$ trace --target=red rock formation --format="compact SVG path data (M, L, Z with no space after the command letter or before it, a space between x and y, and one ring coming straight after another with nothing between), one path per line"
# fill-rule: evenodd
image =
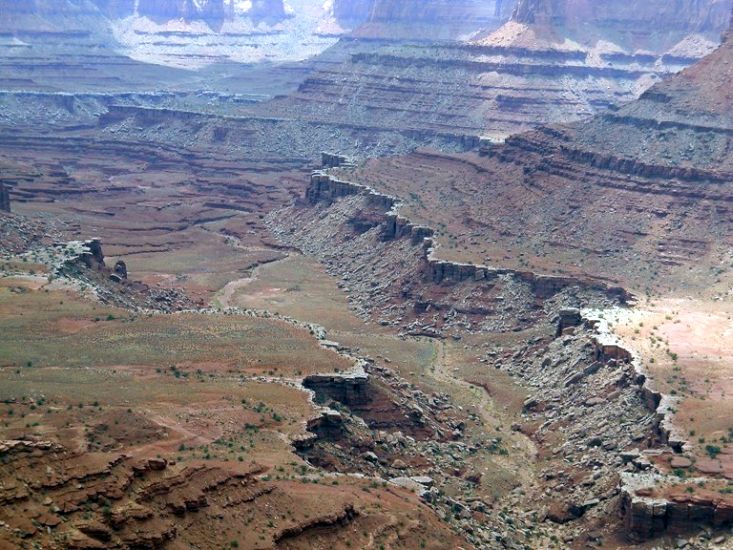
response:
M527 259L552 270L590 273L640 288L650 284L677 285L681 284L708 285L712 275L703 266L720 263L733 239L730 223L716 223L730 218L733 189L733 119L730 114L733 110L733 43L731 39L699 63L648 90L640 99L583 123L543 128L507 139L503 145L485 144L484 156L468 155L457 156L422 152L409 157L375 161L348 178L411 203L412 192L436 222L451 226L458 239L457 249L465 248L480 258L489 242L493 250L533 251ZM519 260L504 252L510 265ZM700 268L692 275L689 268Z
M687 486L682 483L678 493L673 490L669 495L655 486L665 483L672 486L677 480L658 476L625 474L622 478L622 493L621 510L629 538L633 540L645 540L668 533L679 534L685 533L698 529L702 526L727 527L733 523L733 505L725 494L714 493L710 490L700 491L694 482ZM685 491L686 487L694 488L692 492Z
M354 52L348 61L311 74L292 95L261 107L264 113L275 116L294 116L342 125L358 123L380 130L446 133L501 138L541 124L570 121L592 115L613 105L635 99L649 85L695 61L714 48L727 23L731 0L686 1L681 9L671 9L667 0L654 0L633 11L623 2L555 0L524 0L517 7L513 20L497 30L496 18L469 43L375 48L371 42L366 46L349 42L336 46ZM387 39L404 38L403 30L408 28L411 38L420 37L422 27L439 24L450 30L452 16L463 20L466 27L493 16L490 9L483 13L469 2L451 3L450 12L442 12L440 2L384 2L376 4L369 21L354 32L354 36ZM445 36L431 31L426 34L432 40ZM485 2L483 10L497 5Z
M662 0L652 0L636 5L631 10L625 0L520 0L512 17L513 21L523 24L551 27L589 46L601 36L612 36L632 54L634 50L659 51L672 47L682 36L678 33L697 33L718 34L725 30L731 9L731 0L716 0L705 2L690 0L673 3Z

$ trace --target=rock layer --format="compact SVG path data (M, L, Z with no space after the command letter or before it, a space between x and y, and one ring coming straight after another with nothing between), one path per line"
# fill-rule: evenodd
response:
M485 135L497 140L542 123L565 122L593 115L610 106L635 99L654 82L681 69L713 50L727 26L731 3L708 0L670 9L668 3L661 0L646 4L644 10L628 10L625 3L585 2L580 7L572 2L521 2L512 19L497 30L498 21L488 22L484 31L469 41L450 44L389 44L375 50L344 41L336 47L353 52L349 60L311 74L290 97L271 103L265 111L277 116L297 116L337 123L360 122L383 128L461 132L473 136ZM419 23L421 17L413 15L414 4L401 2L376 7L372 19L353 34L368 36L381 18L397 21L405 15ZM423 5L425 17L439 17L439 11ZM469 10L467 1L450 10Z
M429 41L467 38L480 31L489 28L496 28L508 19L514 6L515 0L372 0L369 16L364 23L356 28L351 35L359 38L416 41Z
M690 284L706 287L716 277L710 267L727 261L731 239L729 219L733 160L730 154L733 131L730 88L733 45L728 41L703 61L645 92L640 99L583 123L547 127L512 137L499 146L485 141L480 154L450 155L422 151L409 157L373 161L356 170L343 170L344 178L399 197L405 204L405 212L419 224L426 219L425 212L455 240L453 256L465 262L502 255L505 265L534 264L537 270L592 274L624 283L636 288L659 285L668 289Z

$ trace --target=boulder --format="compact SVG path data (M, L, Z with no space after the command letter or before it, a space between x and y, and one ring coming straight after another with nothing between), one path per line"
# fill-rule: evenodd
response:
M567 308L560 310L557 325L556 336L558 337L564 334L566 329L573 327L579 327L582 323L582 318L580 310L576 308Z

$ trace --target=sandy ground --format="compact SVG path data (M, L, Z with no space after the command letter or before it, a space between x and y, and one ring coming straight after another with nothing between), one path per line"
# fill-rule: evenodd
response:
M728 443L733 431L733 348L730 344L733 333L733 304L723 301L701 300L689 298L668 298L642 301L633 309L617 310L605 313L611 329L623 343L639 355L643 369L655 389L678 399L673 420L689 440L689 453L700 462L704 469L710 469L709 445L721 448L721 455L711 462L719 462L724 472L733 474L733 465L727 455L733 452L733 446Z

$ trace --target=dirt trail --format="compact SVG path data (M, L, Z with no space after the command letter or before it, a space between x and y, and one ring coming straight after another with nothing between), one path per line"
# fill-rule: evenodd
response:
M254 267L249 277L242 278L233 280L228 283L218 292L214 296L211 301L211 305L217 308L224 309L237 306L232 301L237 292L251 284L258 279L258 274L261 267L267 265L282 262L290 257L286 255L285 257L274 260L268 262L264 262Z
M131 449L129 453L133 456L144 457L155 456L160 453L166 453L175 451L182 444L192 447L210 444L222 435L219 427L212 425L206 434L197 433L186 428L180 423L169 418L148 410L147 413L148 419L169 431L169 436L167 439L144 445Z
M439 340L433 340L436 351L433 357L431 367L425 372L448 390L451 387L458 387L461 395L470 396L471 403L476 409L486 425L492 425L499 419L505 420L502 414L495 407L493 401L485 389L454 376L451 371L457 364L454 358L447 352L445 343ZM518 433L513 433L510 441L518 452L526 459L526 463L534 463L538 453L537 448L530 438ZM494 460L503 467L515 471L518 479L524 485L532 485L536 481L531 468L515 469L516 457L511 459L499 456L495 456Z

